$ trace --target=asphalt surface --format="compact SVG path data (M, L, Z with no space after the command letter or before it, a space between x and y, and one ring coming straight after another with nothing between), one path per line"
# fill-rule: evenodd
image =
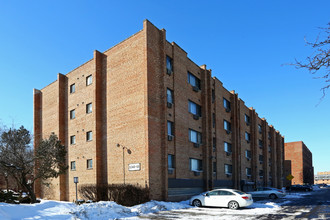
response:
M327 188L316 191L306 193L307 195L301 198L298 198L290 199L292 202L282 205L283 209L282 209L281 213L258 216L258 219L330 219L330 188Z
M150 214L137 217L134 219L321 219L330 220L330 188L309 192L303 192L304 196L300 198L287 198L272 200L271 201L277 203L281 205L281 209L271 214L246 214L246 215L233 212L227 212L226 209L220 208L205 208L207 207L200 208L166 211L155 213ZM258 203L267 203L271 200L258 200Z

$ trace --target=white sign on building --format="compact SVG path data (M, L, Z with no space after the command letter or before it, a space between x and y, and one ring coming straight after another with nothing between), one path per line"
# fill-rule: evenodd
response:
M133 164L129 164L128 169L130 171L137 171L141 170L141 164L139 163L135 163Z

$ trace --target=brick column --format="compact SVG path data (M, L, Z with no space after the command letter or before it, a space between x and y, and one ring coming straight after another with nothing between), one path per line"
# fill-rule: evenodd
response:
M42 93L40 90L34 89L33 92L33 104L34 110L33 114L34 118L34 149L36 149L42 139ZM34 184L34 189L36 196L40 198L42 193L41 188L41 182L40 180L36 180ZM35 163L35 171L38 167L38 165L39 164Z
M61 142L61 144L65 146L68 153L68 147L67 149L68 143L67 144L68 135L67 137L68 119L68 96L67 98L68 92L68 88L67 77L64 75L59 73L58 76L58 93L59 91L58 98L58 124L59 122L58 128L59 130L58 137ZM60 200L63 201L67 201L68 199L68 171L69 173L68 169L66 173L59 176L60 192ZM68 155L66 155L66 164L68 164Z

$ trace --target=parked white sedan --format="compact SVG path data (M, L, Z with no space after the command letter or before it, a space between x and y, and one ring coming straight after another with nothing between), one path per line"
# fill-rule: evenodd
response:
M209 191L205 193L195 196L190 199L190 205L197 206L197 207L204 206L225 207L227 207L231 209L237 209L241 207L245 207L250 205L253 204L253 200L251 195L234 189L218 189L210 191Z
M273 199L285 197L286 195L284 191L279 189L268 187L259 187L261 188L257 188L253 191L249 192L246 192L250 194L254 197L252 198L268 198Z

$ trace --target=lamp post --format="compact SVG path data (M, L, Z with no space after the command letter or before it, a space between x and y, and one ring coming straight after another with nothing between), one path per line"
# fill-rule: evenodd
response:
M78 199L77 192L77 184L79 181L78 182L78 177L74 177L74 181L76 188L76 203Z
M127 153L130 154L131 154L131 150L125 146L121 145L118 143L117 145L118 149L120 147L122 147L123 153L123 174L124 186L125 184L125 150L127 150Z

